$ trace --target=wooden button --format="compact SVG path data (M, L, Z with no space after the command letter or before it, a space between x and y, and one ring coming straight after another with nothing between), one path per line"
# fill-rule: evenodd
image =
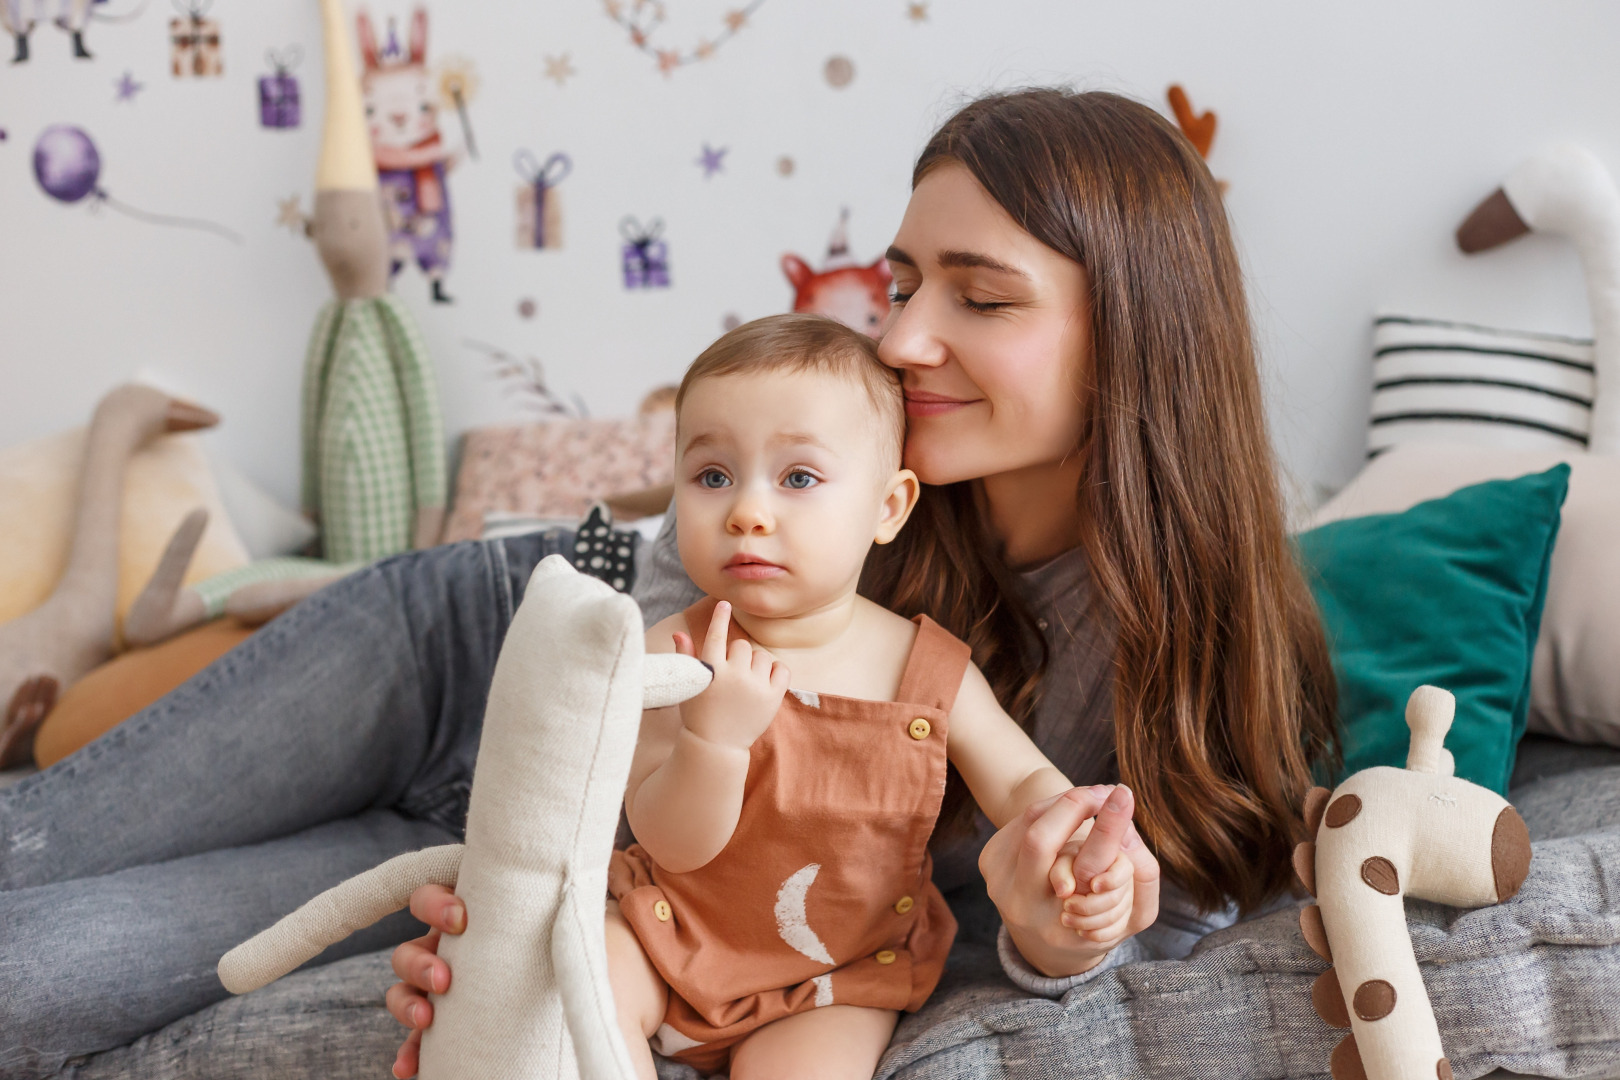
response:
M891 950L885 949L876 953L874 958L879 965L888 965L894 963L897 957L895 952Z
M913 719L908 728L908 732L912 738L919 741L928 738L932 730L930 722L926 719L921 717Z
M655 902L653 906L653 911L656 918L660 921L668 921L671 917L671 908L669 904L666 900L660 899Z
M909 896L902 896L894 905L894 910L899 914L903 915L909 912L914 907L914 902L913 897Z

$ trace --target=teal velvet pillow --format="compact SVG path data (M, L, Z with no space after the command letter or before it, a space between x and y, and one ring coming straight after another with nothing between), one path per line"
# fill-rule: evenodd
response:
M1569 466L1561 464L1543 473L1478 484L1398 513L1337 521L1299 535L1297 541L1334 658L1345 752L1344 776L1374 765L1404 766L1409 740L1403 712L1410 693L1422 684L1432 684L1454 693L1458 711L1445 743L1456 760L1456 774L1504 795L1527 718L1532 660L1546 594L1549 565L1568 484Z

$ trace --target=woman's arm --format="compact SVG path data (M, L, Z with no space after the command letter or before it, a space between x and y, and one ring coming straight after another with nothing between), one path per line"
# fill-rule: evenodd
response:
M751 745L775 717L788 683L788 670L768 653L741 639L727 644L731 607L723 602L717 606L699 656L715 671L709 688L681 706L645 712L626 795L626 813L638 841L661 867L676 873L693 871L710 862L730 841L740 815ZM648 632L647 652L695 652L679 616L664 620Z

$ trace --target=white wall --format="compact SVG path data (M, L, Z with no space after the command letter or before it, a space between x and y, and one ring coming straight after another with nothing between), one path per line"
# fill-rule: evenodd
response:
M1463 258L1450 241L1456 223L1527 150L1557 137L1578 138L1620 169L1620 4L1588 2L1365 0L1359 4L928 0L926 22L908 20L906 0L767 0L715 58L663 77L593 0L436 2L431 8L430 61L470 56L483 83L471 113L482 157L451 174L457 240L448 307L426 303L427 285L410 269L396 282L434 347L450 431L518 415L467 337L544 360L556 388L580 394L598 416L631 410L646 387L673 379L732 312L746 318L786 309L792 295L776 264L786 250L819 262L840 205L851 206L853 254L867 261L883 250L904 207L911 158L952 105L987 87L1062 81L1121 90L1158 104L1173 81L1221 117L1210 165L1231 187L1227 201L1251 276L1279 450L1300 480L1333 486L1352 475L1361 457L1370 315L1379 307L1535 329L1585 333L1589 327L1578 263L1563 245L1532 237L1489 255ZM35 30L31 62L0 73L0 366L0 443L13 443L82 421L105 388L143 367L158 371L226 414L220 444L245 470L291 501L297 485L297 389L306 333L328 287L309 243L274 224L278 199L310 192L323 91L314 0L218 0L227 75L219 80L175 80L168 73L167 6L155 2L132 22L91 26L92 61L71 61L66 36L49 25ZM210 217L245 234L245 245L49 201L34 183L29 160L37 133L56 121L85 127L101 147L105 190L145 210ZM563 185L566 250L516 251L513 244L514 149L572 154L576 170ZM627 293L619 284L617 222L626 214L665 220L675 287ZM255 88L266 48L301 43L305 123L293 133L259 129ZM665 0L670 13L657 41L687 46L716 29L735 0ZM729 147L723 173L706 181L695 162L704 143ZM854 60L854 83L836 91L821 73L833 53ZM578 73L561 87L544 78L544 57L567 52ZM114 81L127 69L146 87L132 102L115 102ZM406 0L376 0L373 15L408 17ZM539 301L536 319L518 316L522 297ZM786 153L798 168L784 179L774 165ZM125 12L135 0L112 0L99 10Z

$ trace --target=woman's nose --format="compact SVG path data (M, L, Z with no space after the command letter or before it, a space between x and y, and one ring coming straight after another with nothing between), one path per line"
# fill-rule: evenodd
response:
M898 305L893 308L885 331L879 342L879 358L888 366L901 370L914 367L939 367L947 359L947 351L942 341L934 332L926 302L920 302L921 288L905 305Z

